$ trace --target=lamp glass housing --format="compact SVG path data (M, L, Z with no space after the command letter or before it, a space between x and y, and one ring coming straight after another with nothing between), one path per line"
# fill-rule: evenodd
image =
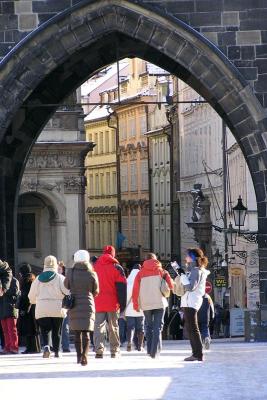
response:
M226 233L228 245L232 247L234 247L236 244L237 237L237 233L233 228L232 224L230 222L229 227Z
M232 210L233 210L235 226L236 226L239 228L245 224L245 220L247 212L247 208L243 205L242 198L243 197L239 196L237 204Z

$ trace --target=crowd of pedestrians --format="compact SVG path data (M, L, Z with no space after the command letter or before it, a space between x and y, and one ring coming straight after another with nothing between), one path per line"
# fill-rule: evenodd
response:
M78 250L73 257L73 265L66 268L63 261L59 261L52 255L45 257L43 270L36 278L29 264L21 264L18 279L14 277L8 263L0 261L0 315L2 335L1 340L2 349L1 354L17 354L19 350L19 343L25 346L24 354L42 353L43 358L60 357L60 350L70 353L70 344L69 333L73 333L78 365L87 366L90 343L95 353L95 358L103 359L108 340L111 358L119 358L122 342L126 339L126 348L129 353L134 349L144 352L144 339L146 343L146 353L153 359L157 357L162 347L162 334L164 323L168 326L169 333L173 339L189 338L193 353L184 361L203 361L203 345L207 350L210 346L211 336L209 329L210 323L214 320L214 330L216 334L220 309L214 308L211 298L205 292L206 280L209 273L207 269L208 261L200 248L188 249L185 260L186 265L183 269L176 264L176 274L172 277L153 253L147 254L147 258L142 264L134 264L127 278L124 270L116 258L114 246L105 246L101 256L91 258L87 250ZM181 307L174 305L168 316L166 312L168 305L168 292L172 291L176 293L178 286L182 288ZM71 303L66 310L62 303L66 295Z

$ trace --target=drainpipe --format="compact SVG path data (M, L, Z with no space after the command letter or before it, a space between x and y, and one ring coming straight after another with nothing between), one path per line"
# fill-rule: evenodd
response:
M148 158L147 156L148 168L148 180L149 200L149 244L150 252L152 252L154 243L153 242L153 224L152 203L152 175L151 177L152 169L150 163L150 139L148 135L147 140L147 150ZM148 133L150 128L149 126L148 109L148 105L145 106L146 120L146 130Z

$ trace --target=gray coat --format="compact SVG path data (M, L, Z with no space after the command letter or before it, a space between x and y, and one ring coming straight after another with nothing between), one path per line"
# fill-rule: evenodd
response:
M75 299L74 307L68 311L70 329L76 331L90 331L94 330L95 310L94 296L98 294L99 288L98 279L96 273L89 270L86 264L76 263L72 269L67 270L67 274L64 283L65 287L69 289L72 295L74 295Z

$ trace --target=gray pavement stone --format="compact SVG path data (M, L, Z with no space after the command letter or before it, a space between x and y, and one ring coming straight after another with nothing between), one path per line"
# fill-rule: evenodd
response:
M85 368L76 364L75 352L65 354L59 359L52 358L44 360L41 354L35 355L14 355L0 356L0 367L1 397L9 394L12 387L12 398L24 398L28 400L53 398L58 394L65 400L80 398L87 398L117 400L177 400L181 399L192 400L222 400L267 400L267 382L266 378L267 360L267 343L246 343L234 340L215 340L211 346L211 350L205 352L205 362L187 363L182 360L191 353L188 341L163 341L163 350L159 358L151 359L144 353L134 352L128 353L123 349L120 359L111 359L108 351L102 359L96 360L93 353L89 354L88 364Z

